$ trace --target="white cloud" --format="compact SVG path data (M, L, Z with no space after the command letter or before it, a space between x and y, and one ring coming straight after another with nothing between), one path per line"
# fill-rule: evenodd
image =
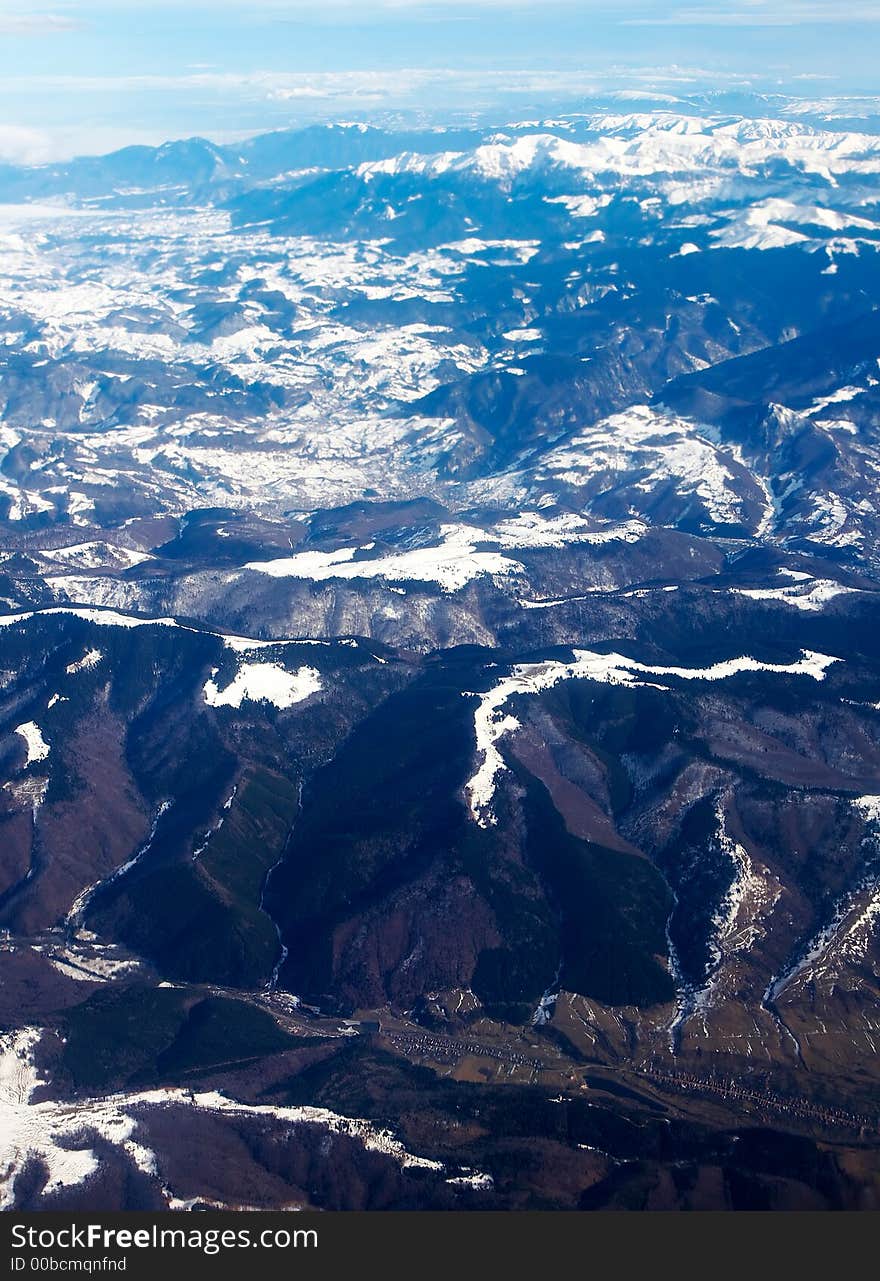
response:
M100 126L84 125L75 127L38 129L0 123L0 162L25 165L38 165L60 162L78 155L105 154L125 146L138 144L157 146L168 140L168 130L158 128L147 130L123 126ZM213 131L215 141L231 143L250 135L253 131Z
M829 3L824 0L813 2L809 0L741 0L733 4L685 6L652 13L644 12L620 19L626 25L683 26L792 26L810 24L843 24L880 22L880 3L870 0L865 3L849 4L844 10L839 3Z
M41 130L11 125L0 124L0 161L22 164L38 164L54 159L51 137L47 133Z
M0 35L26 35L37 36L55 32L62 32L76 29L82 24L74 17L56 13L33 13L23 12L20 5L10 6L0 3Z
M230 71L190 71L179 73L26 75L6 77L4 88L94 93L194 91L244 95L256 99L322 98L352 101L358 99L401 99L431 90L482 93L486 98L500 94L587 94L628 85L680 85L715 84L720 80L742 84L743 74L682 65L661 67L615 67L584 70L521 69L401 68L328 72Z
M282 123L294 123L285 116L267 114L260 124L244 128L223 127L204 118L214 103L247 103L262 115L264 103L296 113L296 120L345 118L379 111L442 107L452 100L482 105L503 103L505 110L517 111L517 99L573 100L630 88L641 96L655 96L660 89L690 91L701 85L747 85L741 74L681 65L580 71L419 68L331 72L219 71L196 68L177 74L73 74L5 76L5 109L12 118L7 124L0 117L0 161L24 164L50 163L85 154L102 154L130 144L154 145L198 133L219 142L232 142ZM76 100L78 95L104 95L109 103L121 98L143 103L146 98L178 102L178 121L171 128L166 124L143 125L145 110L138 125L125 123L135 112L132 107L117 123L82 123ZM14 104L23 95L63 99L73 124L37 128L14 123ZM204 114L194 119L187 104L196 97Z

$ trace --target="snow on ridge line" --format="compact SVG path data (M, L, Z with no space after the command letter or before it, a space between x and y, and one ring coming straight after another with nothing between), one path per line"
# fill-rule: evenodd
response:
M114 626L129 628L153 626L174 628L197 635L210 636L220 640L226 648L239 652L279 646L304 645L332 646L334 640L305 638L259 639L226 634L184 624L172 617L148 617L124 614L116 610L69 606L52 606L46 608L0 616L0 627L11 627L38 617L51 616L72 616L99 626ZM342 639L341 644L350 643Z
M797 582L776 588L732 588L733 594L755 600L782 603L806 612L820 612L830 600L842 595L859 594L859 589L846 586L829 579L814 579L805 584Z
M44 760L49 756L50 748L46 742L38 725L33 720L15 727L14 733L24 739L27 747L27 766Z
M112 565L115 559L118 567L129 568L154 559L150 554L135 549L98 540L57 547L40 549L37 554L43 559L83 569L97 569Z
M722 661L706 669L644 664L617 653L604 654L574 648L574 661L567 663L555 660L515 665L508 676L487 692L475 696L480 700L473 716L479 763L477 770L464 786L472 818L482 827L494 824L495 819L489 808L494 796L496 778L506 767L497 745L502 738L520 728L520 723L513 715L502 711L509 698L519 694L536 694L568 679L588 679L607 684L666 689L665 685L639 678L640 676L671 677L687 680L717 681L746 672L765 671L781 675L804 675L822 681L829 666L843 660L804 649L799 660L790 664L764 663L748 656Z
M172 618L149 618L126 615L114 610L107 610L88 607L52 606L47 608L0 616L0 627L10 627L40 616L63 615L74 616L99 625L129 627L150 626L185 627Z
M324 689L320 674L314 667L302 666L294 673L289 673L278 663L243 663L230 684L221 692L213 678L207 681L203 690L205 701L212 707L227 706L239 708L243 701L267 701L280 709L288 708Z
M576 544L601 545L611 542L636 543L648 533L649 527L644 521L636 519L598 526L592 521L570 512L547 516L535 511L525 510L515 516L500 520L483 534L485 541L497 543L500 548L525 550L529 548L562 548Z
M446 524L439 526L439 544L357 560L357 554L372 551L374 543L329 551L307 551L273 560L249 562L242 568L274 577L286 577L316 581L382 578L391 581L421 581L437 583L444 592L456 592L473 579L485 575L524 573L523 564L502 554L501 550L526 550L530 548L560 548L572 544L600 544L611 541L637 542L647 531L647 526L637 519L601 527L571 512L544 518L539 512L525 511L486 529L474 525ZM487 546L494 550L478 550Z
M844 173L875 174L878 170L878 141L873 135L853 132L836 134L772 120L731 122L723 117L682 117L660 111L623 116L598 115L589 122L596 137L578 143L545 130L515 137L502 133L470 150L423 153L408 151L377 161L363 162L354 171L366 183L378 176L414 173L432 179L452 173L470 173L489 181L512 183L520 174L547 166L569 171L583 180L593 180L599 175L614 174L618 179L689 173L702 169L730 169L748 176L756 166L784 162L796 169L824 177Z
M497 552L477 551L477 544L485 540L487 536L475 527L459 526L442 526L439 532L443 541L437 546L397 552L371 559L355 560L357 552L371 550L372 546L342 548L331 552L309 551L274 560L248 563L242 568L275 577L285 577L323 581L329 579L365 579L381 577L391 581L423 581L437 583L444 592L458 591L477 576L523 572L523 565Z
M410 1153L390 1130L378 1128L368 1120L349 1117L316 1106L289 1107L241 1103L217 1091L194 1093L178 1087L65 1102L50 1100L31 1102L34 1092L45 1083L35 1066L34 1053L43 1029L29 1026L0 1036L0 1131L6 1141L6 1154L0 1180L0 1211L13 1207L16 1178L31 1157L41 1159L49 1169L46 1193L81 1184L100 1168L98 1160L91 1147L68 1147L90 1131L128 1154L140 1170L155 1177L159 1174L155 1153L134 1138L138 1125L137 1109L178 1105L198 1108L212 1115L277 1120L288 1125L314 1125L361 1143L365 1149L386 1155L403 1168L420 1168L443 1172L443 1163Z

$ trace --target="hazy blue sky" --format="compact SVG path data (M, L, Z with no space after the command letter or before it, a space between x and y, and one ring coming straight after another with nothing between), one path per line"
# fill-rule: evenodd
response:
M583 0L471 0L467 3L430 3L414 0L52 0L44 4L0 0L0 156L31 159L195 133L219 137L313 119L375 117L398 111L532 110L557 103L574 106L586 94L646 88L675 96L710 87L782 88L813 96L880 90L880 2L828 3L821 0L735 0L699 3L622 0L614 4Z

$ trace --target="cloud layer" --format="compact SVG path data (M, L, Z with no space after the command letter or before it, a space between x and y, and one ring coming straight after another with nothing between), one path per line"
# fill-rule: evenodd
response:
M0 35L11 36L37 36L54 33L67 32L78 29L81 25L80 21L73 15L22 12L10 11L4 6L0 6Z
M178 14L188 11L222 10L257 19L262 16L302 18L312 21L342 17L383 20L405 16L458 17L479 12L520 10L541 13L565 10L594 13L599 20L627 25L738 26L785 26L815 23L880 22L880 0L858 0L845 6L825 0L730 0L717 4L670 5L666 0L565 0L184 0L66 0L56 0L52 12L34 14L16 0L0 0L0 32L19 34L69 30L90 14L165 8Z

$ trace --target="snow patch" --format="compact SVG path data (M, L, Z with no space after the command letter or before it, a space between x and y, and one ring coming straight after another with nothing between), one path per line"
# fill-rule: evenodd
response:
M226 706L240 708L243 701L266 701L281 709L288 708L306 699L323 688L320 674L315 668L307 666L300 667L295 673L289 673L278 663L243 663L233 680L222 692L212 678L206 683L203 690L205 701L212 707Z
M538 341L543 337L542 330L533 328L519 328L503 332L502 337L506 340L512 342L529 342Z
M95 649L89 649L81 659L69 664L66 668L66 674L75 674L82 671L91 669L98 665L103 657L102 651Z
M480 530L465 526L444 525L438 531L442 540L439 545L375 557L363 556L372 550L372 546L343 548L330 552L310 551L271 561L247 563L245 569L275 577L308 579L313 581L370 579L380 577L392 582L420 581L437 583L443 592L456 592L475 578L485 575L503 575L522 571L523 566L497 553L477 550L477 545L485 535Z
M45 741L39 727L33 720L15 727L14 733L18 735L24 739L27 747L27 766L44 760L49 756L50 748Z
M858 589L847 587L832 580L820 579L801 582L776 588L756 589L732 588L733 593L754 600L762 600L789 605L802 611L811 612L821 611L827 603L839 596L849 594L858 594Z

